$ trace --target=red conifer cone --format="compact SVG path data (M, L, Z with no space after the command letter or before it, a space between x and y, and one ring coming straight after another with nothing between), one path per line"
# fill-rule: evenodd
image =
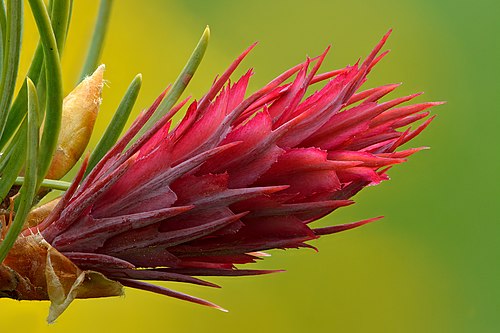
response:
M290 69L250 96L245 98L248 82L253 72L249 71L233 84L228 83L229 77L252 48L245 51L213 85L204 97L190 105L182 121L172 128L171 118L187 101L180 103L134 143L130 143L161 102L164 93L136 121L125 135L83 180L84 167L57 206L41 224L24 231L24 238L39 237L83 271L99 272L102 276L126 286L147 290L207 305L211 303L139 280L161 280L213 285L194 276L231 276L261 274L271 271L239 269L234 266L253 262L269 249L309 247L307 242L326 235L360 226L375 219L321 228L311 228L311 223L339 208L354 203L349 199L363 188L388 179L386 172L392 165L404 162L408 156L423 148L396 150L419 134L433 119L429 117L413 130L405 127L430 115L427 109L441 103L426 103L400 106L420 95L416 94L382 102L378 101L399 86L395 84L359 91L371 68L387 54L378 55L387 38L388 32L363 63L322 74L317 74L327 52ZM318 82L327 82L320 90L306 96L308 88ZM294 75L292 82L284 83Z

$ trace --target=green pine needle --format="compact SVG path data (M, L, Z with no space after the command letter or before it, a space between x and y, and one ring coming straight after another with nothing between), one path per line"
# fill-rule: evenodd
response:
M54 30L59 53L60 56L64 47L71 14L72 1L59 1L49 1L49 10L51 13L51 24ZM3 149L18 128L26 115L27 105L27 95L26 84L23 84L14 101L8 114L5 128L2 136L0 139L0 149ZM42 98L45 94L45 67L43 66L44 58L44 51L41 42L39 42L36 49L31 63L26 76L31 78L33 82L37 87L39 102L42 106Z
M2 73L3 67L3 56L5 47L6 33L6 24L7 20L6 15L6 10L5 6L4 1L1 1L0 4L0 78Z
M27 148L27 122L25 118L21 126L21 127L15 135L3 153L0 164L0 172L1 176L0 181L0 200L4 200L9 192L24 164L24 159L18 157L24 155Z
M44 62L46 69L46 79L47 85L52 89L48 89L46 95L46 110L44 122L43 132L40 143L40 151L38 157L38 177L39 183L43 179L49 168L56 146L61 124L62 104L62 80L61 67L57 44L54 32L52 28L48 13L43 0L28 0L31 7L39 33L44 52Z
M2 73L0 81L0 138L2 136L11 102L13 97L18 70L19 65L21 44L23 24L23 0L12 0L7 7L6 26L6 36L1 38L5 38L6 43L4 44L3 51Z
M187 62L184 68L168 92L156 111L141 130L137 136L138 137L142 135L164 116L175 104L178 100L194 75L204 55L208 45L210 34L210 30L207 25L196 47Z
M39 136L38 115L38 100L35 86L31 80L27 77L28 99L28 123L26 159L25 168L25 177L24 182L20 190L18 199L19 205L13 222L10 226L4 239L0 245L0 264L5 259L9 251L13 246L23 227L26 218L32 206L32 203L36 193L37 183L37 165L32 161L37 161L38 155Z
M89 159L88 167L87 167L85 175L89 173L101 159L111 148L116 142L125 126L128 118L132 110L138 96L142 83L142 75L138 74L130 84L119 106L106 130L91 155Z
M113 0L101 0L97 19L95 25L90 47L87 55L86 60L81 73L79 82L81 82L86 76L90 75L94 72L98 65L99 60L102 52L104 41L111 12Z

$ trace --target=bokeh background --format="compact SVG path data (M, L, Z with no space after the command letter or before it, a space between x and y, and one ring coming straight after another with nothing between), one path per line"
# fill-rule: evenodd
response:
M149 104L178 74L206 25L211 25L212 37L206 57L186 93L198 98L207 90L215 75L222 72L235 56L256 40L260 44L245 61L239 73L251 66L255 69L251 90L256 89L284 70L332 44L333 48L323 69L331 69L348 65L365 56L389 28L395 28L387 47L393 51L370 75L367 86L404 81L397 95L426 91L419 101L447 100L447 104L432 111L439 117L413 145L429 145L433 148L413 156L407 164L396 167L390 173L392 180L366 190L356 197L357 204L343 209L317 224L340 223L381 215L386 215L384 220L359 229L324 238L314 243L321 251L303 250L272 251L272 256L253 268L286 268L286 273L249 278L214 278L210 280L223 286L222 290L182 285L169 286L213 301L230 310L226 313L149 293L127 290L126 297L75 301L54 326L44 323L49 303L0 300L1 332L378 332L500 332L500 221L496 212L499 196L499 158L498 150L500 49L498 12L500 7L497 1L426 0L290 1L119 0L115 4L102 61L107 64L107 85L93 144L108 122L128 84L137 73L142 73L144 81L135 114ZM73 19L63 62L66 93L70 91L78 77L99 1L76 0ZM27 5L22 70L26 68L38 37Z

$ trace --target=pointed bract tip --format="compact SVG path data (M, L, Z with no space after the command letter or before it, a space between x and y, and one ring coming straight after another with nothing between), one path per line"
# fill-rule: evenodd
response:
M370 66L370 70L372 68L387 56L390 52L390 50L386 50L376 57Z
M216 304L202 299L197 299L201 302L194 302L196 303L207 306L211 308L213 308L223 312L229 312L228 310Z
M404 83L402 82L397 82L399 83L389 84L385 86L388 88L390 88L395 89L399 87Z
M155 101L155 104L161 102L166 95L171 89L172 85L170 83L160 94Z
M318 57L322 60L324 59L331 49L332 46L330 45L332 44L328 45L321 55Z
M321 228L313 229L313 232L318 236L320 236L332 234L356 228L364 225L369 223L377 221L383 218L383 216L379 216L377 217L368 219L344 224ZM384 172L390 168L391 167L387 168L383 171Z
M279 185L275 186L269 186L265 188L264 189L263 193L267 194L271 194L277 192L285 190L291 187L289 186L291 185Z
M382 38L377 44L375 47L366 59L364 63L366 65L370 66L370 63L374 60L376 56L382 48L386 42L392 32L392 29L390 29ZM381 59L379 58L378 58L377 62Z
M225 313L227 313L230 311L226 309L219 306L215 306L214 308L221 311Z
M258 42L259 41L256 41L250 45L243 53L242 55L246 56L251 50L257 46Z
M252 256L259 257L271 257L271 254L264 252L259 251L255 252L248 252L247 254Z
M209 25L208 24L205 28L202 37L203 35L203 38L208 40L210 37L211 33Z

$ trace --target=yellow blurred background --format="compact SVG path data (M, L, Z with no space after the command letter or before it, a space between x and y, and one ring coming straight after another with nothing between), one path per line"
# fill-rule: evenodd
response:
M256 71L250 86L252 91L309 55L316 55L331 43L333 47L323 70L343 67L366 55L389 28L395 28L387 47L393 52L370 73L367 87L388 83L405 82L396 93L400 96L419 91L427 92L419 101L447 100L448 104L432 111L439 117L412 145L430 145L432 149L413 156L408 163L390 171L391 181L366 190L355 198L357 204L339 211L316 225L347 222L382 215L387 216L384 220L359 229L324 238L314 243L321 251L303 250L272 251L273 256L250 268L285 268L287 273L256 277L210 279L223 286L222 290L176 284L168 286L210 300L230 310L226 313L149 293L127 289L126 297L75 301L53 326L45 323L49 303L0 300L1 332L381 332L498 332L500 328L500 250L498 216L493 210L498 201L499 169L497 125L500 119L498 107L499 42L498 3L486 0L470 1L433 0L287 1L120 0L115 3L102 60L107 66L104 99L92 144L96 143L130 82L137 73L143 73L143 86L136 107L135 114L148 105L179 73L206 25L211 25L212 37L206 56L186 93L199 99L214 79L242 50L255 41L260 44L245 61L238 74L251 67ZM72 89L80 72L98 5L96 0L76 0L63 65L66 94ZM27 4L21 72L27 68L38 36Z

